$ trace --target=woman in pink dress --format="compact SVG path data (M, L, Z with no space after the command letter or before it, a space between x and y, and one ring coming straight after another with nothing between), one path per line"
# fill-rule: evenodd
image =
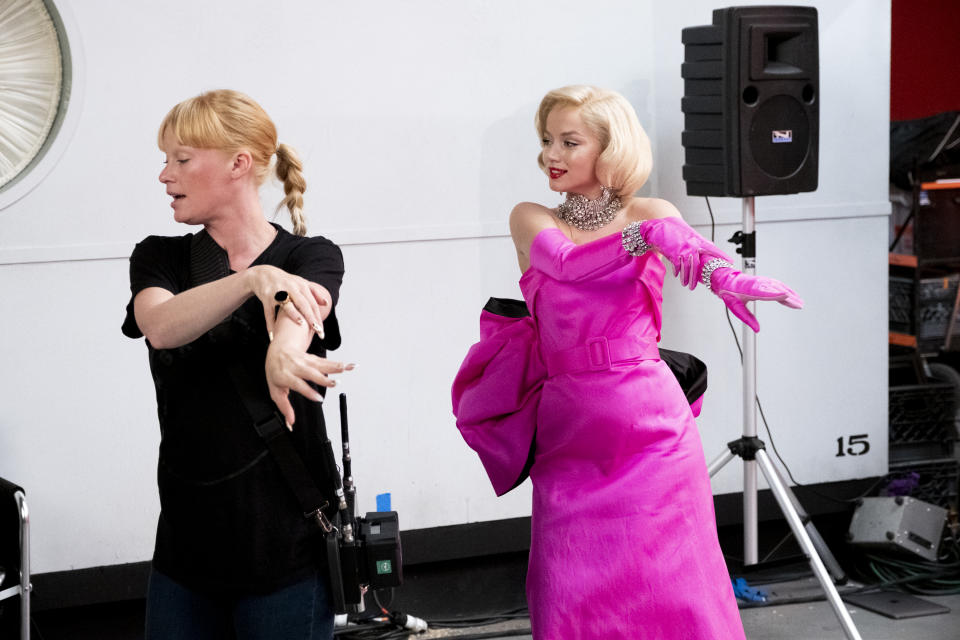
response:
M525 463L533 484L532 535L526 590L535 639L618 638L732 639L744 637L739 613L717 537L711 488L693 411L671 371L658 355L665 256L690 289L700 281L755 331L759 327L744 302L773 299L795 309L803 305L794 292L775 280L745 275L732 268L732 260L682 221L676 208L664 200L632 196L646 180L652 164L649 142L630 104L616 92L575 85L547 93L535 117L543 148L538 159L553 191L566 193L566 200L555 208L524 201L511 212L510 225L521 272L520 287L531 315L521 335L485 328L454 382L454 410L466 441L479 452L498 493L511 489L502 472ZM512 357L524 364L518 369L515 361L499 368L495 360ZM527 460L534 430L536 444Z

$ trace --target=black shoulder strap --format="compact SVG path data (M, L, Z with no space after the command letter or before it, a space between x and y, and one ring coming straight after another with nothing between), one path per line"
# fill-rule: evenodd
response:
M276 409L271 402L260 399L247 371L241 367L235 358L231 358L228 364L228 372L242 402L253 420L255 429L264 441L291 489L295 495L305 517L318 517L330 504L317 487L309 473L301 457L294 447L292 439L283 417Z

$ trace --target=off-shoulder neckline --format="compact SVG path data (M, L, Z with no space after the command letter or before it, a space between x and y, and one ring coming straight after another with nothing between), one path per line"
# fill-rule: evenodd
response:
M606 241L613 237L622 237L622 230L619 230L610 234L582 243L577 243L564 234L562 230L558 227L546 227L538 232L531 243L531 247L536 243L538 238L545 232L550 231L556 231L568 242L577 246L585 246Z
M579 247L583 247L607 241L615 237L620 238L622 235L622 230L603 236L587 242L578 244L571 239L558 227L546 227L538 232L531 243L530 252L531 257L533 253L532 248L538 241L545 232L556 231L566 242ZM530 265L521 275L520 279L522 280L528 276L534 269L533 264L531 259Z

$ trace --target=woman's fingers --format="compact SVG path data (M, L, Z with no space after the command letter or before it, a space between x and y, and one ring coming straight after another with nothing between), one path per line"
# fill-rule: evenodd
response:
M326 288L298 277L298 286L294 292L288 292L288 302L282 305L282 310L293 320L298 324L307 323L322 339L324 336L322 307L328 305Z
M265 303L264 308L265 322L268 334L268 338L272 343L274 332L276 309L274 305L269 305Z
M327 307L329 304L328 298L329 294L325 287L313 282L307 282L312 294L312 301L315 305L314 309L316 316L315 320L310 325L321 340L326 336L323 327L324 316L323 311L323 307Z
M803 308L804 302L793 290L785 285L782 285L783 289L786 294L784 298L780 300L780 303L790 308L799 309Z
M308 280L308 284L315 298L318 305L322 307L328 305L327 297L329 294L325 287L317 283Z
M307 399L316 402L323 402L323 396L306 382L305 379L297 378L291 382L290 390L296 392ZM321 385L325 387L329 385Z
M305 322L311 326L315 323L318 316L312 303L312 297L309 293L305 293L304 288L299 288L288 294L287 302L281 305L281 311L292 320L299 325Z
M288 273L278 268L265 265L260 265L250 268L250 273L253 293L262 301L268 332L272 333L276 318L282 312L299 325L305 323L322 337L323 331L322 325L324 316L322 308L330 305L329 294L323 286L296 275Z
M317 299L312 286L309 287L310 295L308 299L311 307L311 317L308 318L308 323L315 333L322 339L324 336L322 327L323 317L321 311L321 306Z
M353 368L352 365L345 365L343 362L333 361L310 354L304 354L304 361L303 377L323 386L332 387L336 385L336 381L328 376L344 372Z
M699 282L698 277L700 259L698 254L694 254L690 256L689 255L686 266L686 271L683 284L688 287L691 291L694 290Z
M311 382L329 388L335 387L337 382L331 375L351 370L354 365L345 365L344 363L331 361L311 354L303 354L297 358L271 377L277 386L295 391L307 398L314 401L322 401L322 396L306 383Z
M738 295L725 294L721 294L721 298L731 312L739 319L750 327L755 333L759 331L759 323L755 317L746 306L745 302Z
M304 302L288 292L288 295L286 299L280 306L280 312L283 313L297 324L303 324L304 320L303 315L297 305L304 305Z
M790 292L784 299L780 300L780 303L790 308L797 309L803 309L804 303L802 299L794 293Z
M278 409L284 417L288 428L292 428L295 420L295 413L289 400L288 394L288 390L277 387L270 384L270 394L271 398Z
M297 392L305 398L317 402L322 402L323 396L309 384L312 383L329 388L336 386L337 382L331 375L353 370L355 365L326 359L310 354L289 355L289 351L287 355L282 353L268 354L267 378L271 396L275 404L284 416L288 425L292 425L295 417L289 398L289 391ZM277 344L270 349L278 349Z
M795 292L785 285L777 281L770 279L765 279L764 286L761 287L756 299L764 299L775 300L790 308L799 309L803 307L803 301Z

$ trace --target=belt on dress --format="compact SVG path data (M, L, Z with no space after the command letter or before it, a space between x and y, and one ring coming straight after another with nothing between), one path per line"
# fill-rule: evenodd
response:
M549 377L567 373L575 373L585 371L602 371L610 369L614 364L632 360L655 360L660 358L658 346L655 340L631 337L609 339L603 336L587 339L583 345L543 355Z

